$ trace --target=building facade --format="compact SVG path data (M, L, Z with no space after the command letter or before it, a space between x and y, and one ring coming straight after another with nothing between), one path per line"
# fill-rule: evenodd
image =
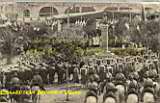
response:
M36 20L40 18L52 17L54 15L72 13L77 13L95 11L104 11L106 10L120 12L141 12L142 8L143 5L146 11L160 11L160 2L156 2L159 1L160 0L154 0L155 2L151 2L148 0L142 0L144 1L138 0L0 0L0 12L8 16L13 15L17 16L20 20L28 19L32 20Z

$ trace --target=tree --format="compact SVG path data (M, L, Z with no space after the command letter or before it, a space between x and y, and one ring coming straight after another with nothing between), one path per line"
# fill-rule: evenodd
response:
M146 47L150 49L151 49L156 52L159 51L160 43L159 44L160 38L159 39L160 35L160 25L159 21L150 20L152 21L140 22L139 21L138 27L139 25L139 29L137 29L137 26L134 26L132 29L131 36L131 40L136 43L141 43Z
M129 42L130 34L130 23L128 18L124 17L125 18L120 18L120 20L115 24L115 28L114 33L115 37L117 37L117 40L116 45L119 46L123 44L124 43Z
M19 55L20 53L24 51L24 50L27 46L28 44L26 39L18 30L17 32L15 31L10 27L1 27L0 30L0 39L1 43L0 47L0 51L5 59L6 57L7 59L7 63L10 64L11 62L12 57Z

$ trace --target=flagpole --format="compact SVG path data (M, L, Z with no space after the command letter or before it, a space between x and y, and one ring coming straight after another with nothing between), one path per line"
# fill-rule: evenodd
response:
M146 21L146 16L145 11L145 7L142 3L142 20L145 21Z
M131 8L129 8L129 12L130 22L132 21L132 17Z
M113 22L114 21L115 15L114 10L112 13Z
M67 12L68 18L67 19L67 23L69 29L70 26L70 20L69 13L70 7Z

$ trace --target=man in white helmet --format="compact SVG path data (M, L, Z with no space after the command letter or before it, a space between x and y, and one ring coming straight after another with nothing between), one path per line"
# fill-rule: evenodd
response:
M87 97L92 96L94 96L98 102L98 83L96 82L91 82L93 83L89 83L88 86L88 92L86 94L85 98L85 102L83 103L87 103L86 102Z
M139 89L139 86L137 81L135 80L133 76L130 76L130 81L128 85L128 94L131 93L136 93L138 95L139 90L138 92Z
M119 72L120 73L117 73L115 77L116 83L117 84L124 84L126 79L125 75L123 73Z
M104 95L103 96L103 103L105 101L106 97L111 97L115 99L116 101L116 90L117 92L116 86L112 83L111 82L106 85L106 90Z
M155 93L154 88L153 80L149 78L147 78L144 82L144 88L142 92L142 94L146 92L150 92L154 94Z

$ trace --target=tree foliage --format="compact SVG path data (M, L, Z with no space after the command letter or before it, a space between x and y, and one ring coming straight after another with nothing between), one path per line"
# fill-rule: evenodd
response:
M8 62L9 64L11 60L10 59L15 56L19 54L21 52L26 48L27 44L24 37L21 35L20 34L20 33L15 31L10 27L1 27L0 30L0 39L1 43L0 48L0 52L2 53L3 57L7 57Z
M159 21L151 20L150 21L142 22L139 23L139 24L133 27L132 26L131 37L133 42L138 43L142 43L145 47L149 47L148 48L153 50L154 51L159 51L160 41L159 43L160 37L159 39L160 35L160 25ZM139 29L137 29L137 27L138 25Z

